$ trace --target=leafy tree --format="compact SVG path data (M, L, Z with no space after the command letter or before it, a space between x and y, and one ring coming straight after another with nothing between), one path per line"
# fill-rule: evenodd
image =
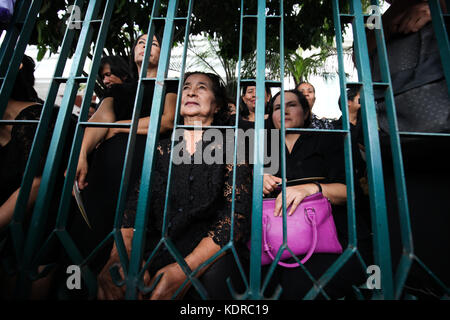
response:
M285 30L285 38L286 54L293 52L299 47L307 49L322 43L324 38L331 41L334 35L331 0L304 0L300 2L296 0L284 0ZM230 0L218 2L211 0L199 0L194 2L193 16L191 20L191 35L197 35L203 32L216 39L220 39L219 53L224 59L237 58L239 45L240 11L240 0ZM117 0L110 24L105 46L105 52L111 54L127 55L136 35L147 30L153 2L152 0ZM66 8L73 3L67 0L61 1L44 0L32 38L31 43L37 45L41 51L40 58L48 50L53 53L57 52L63 38L69 13ZM243 57L253 54L256 47L256 18L246 18L244 22L243 45ZM267 50L276 50L279 46L279 23L273 18L267 18ZM279 15L279 0L268 0L267 5L267 15ZM245 14L256 14L257 0L246 0L244 10ZM180 0L177 16L186 16L188 0ZM182 41L184 20L176 24L176 41ZM164 0L162 6L161 15L165 15L168 0ZM85 0L83 9L87 8L88 0Z
M329 56L334 54L333 40L334 36L334 26L332 14L332 3L328 0L283 0L284 28L285 76L292 75L297 82L313 74L324 74L322 69L325 61ZM198 0L194 2L190 33L192 35L205 35L209 41L209 45L197 51L198 59L204 59L205 55L211 55L219 60L225 71L227 83L233 83L236 79L235 71L238 59L240 26L241 0L230 0L218 2L213 0ZM137 35L147 31L153 0L117 0L111 20L104 49L106 55L120 55L126 57ZM38 45L39 51L38 60L42 59L47 50L56 54L63 39L69 14L67 8L73 1L56 1L44 0L32 38L31 43ZM279 19L272 17L280 14L279 0L266 0L266 66L269 79L280 79L279 68L279 51L280 40ZM243 29L241 78L253 78L256 70L256 41L257 25L255 17L244 18ZM184 41L184 20L177 20L175 27L175 44ZM257 0L245 0L243 10L245 15L255 15L257 11ZM182 17L187 15L188 0L180 0L177 16ZM302 53L311 48L319 48L319 52L309 57L304 57ZM164 16L167 10L168 0L163 0L160 15ZM340 1L342 13L349 9L346 1ZM367 8L371 0L363 0L363 7ZM157 28L161 31L162 21L155 21ZM87 8L88 0L85 0L83 8ZM74 53L75 42L72 49ZM230 93L234 90L230 87Z

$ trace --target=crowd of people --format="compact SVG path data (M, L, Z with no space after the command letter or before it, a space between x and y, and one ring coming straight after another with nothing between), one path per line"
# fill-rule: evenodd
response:
M150 190L140 190L143 164L155 86L155 81L143 81L144 90L126 195L126 203L120 228L127 254L131 253L138 203L142 191L150 196L145 236L144 261L152 257L143 277L144 285L149 286L160 279L151 294L138 297L153 299L171 299L178 292L178 298L199 299L200 295L190 282L181 290L187 276L175 259L170 249L159 243L162 236L169 238L190 269L194 271L210 299L232 299L227 283L228 278L237 292L245 290L245 286L232 252L217 253L232 240L245 271L249 272L249 250L246 244L251 237L253 166L249 158L235 165L226 161L230 158L225 129L219 129L224 139L211 144L206 126L233 127L237 122L240 129L248 130L254 127L257 97L255 82L243 82L237 118L234 101L228 97L225 82L215 74L195 71L186 73L181 82L179 117L176 116L177 86L170 82L165 83L158 142L155 147ZM84 133L75 176L90 223L81 216L73 198L67 228L81 254L86 258L101 244L114 227L130 128L120 127L87 127ZM286 130L284 140L275 146L270 138L265 146L271 152L285 152L285 180L292 181L319 176L318 180L286 186L286 206L288 215L307 197L320 192L330 201L340 243L345 248L348 244L347 191L343 135L337 134L320 134L320 130L304 132ZM88 122L132 124L139 77L155 78L158 70L161 39L157 33L151 40L143 33L132 46L129 64L119 57L103 57L98 75L106 89ZM3 256L14 255L7 227L11 222L36 128L36 126L20 124L0 126L0 174L2 181L0 207L0 249ZM283 116L285 128L343 129L342 120L319 119L312 111L316 98L314 85L302 81L292 89L272 95L272 89L266 85L264 100L264 124L267 135L281 130ZM356 226L359 252L368 265L373 264L371 223L361 111L360 87L351 87L346 90L348 105L344 107L349 117L356 200ZM30 57L24 56L3 120L39 120L43 101L34 92L34 62ZM87 264L98 279L97 298L110 300L123 299L126 288L117 286L112 279L111 268L120 264L120 255L115 241L108 241ZM302 268L285 268L277 266L266 288L265 295L272 296L279 284L282 288L281 299L301 299L314 285ZM366 283L367 272L354 254L323 289L330 297L336 299L352 296L353 287ZM68 276L62 271L71 261L61 248L54 248L41 264L57 263L57 270L48 276L48 286L37 292L50 297L65 289L54 285ZM438 262L429 254L431 243L421 244L427 233L414 219L423 220L413 204L411 210L419 257L439 271L448 265L448 254ZM283 178L281 165L277 172L263 174L263 197L276 197L275 216L282 213L282 194L279 187ZM340 256L334 253L315 253L304 265L314 277L320 277ZM41 167L32 183L25 222L27 227L39 188L46 152L40 158ZM426 290L431 297L437 289L417 272L407 284L412 291ZM409 165L406 178L413 177L415 187L425 175L414 165ZM442 227L448 226L441 216L448 207L435 200L434 207ZM51 207L46 232L50 234L57 212L58 200ZM146 72L142 70L144 54L147 43L151 48ZM70 298L86 298L87 291L65 292ZM395 183L386 172L387 191L395 188ZM63 183L66 167L57 173L57 183ZM394 2L391 10L398 13L397 6L405 6L402 0ZM218 160L212 163L203 159L206 152ZM389 205L390 219L398 215L393 205ZM73 118L68 140L72 137L77 119ZM443 231L439 230L440 241L448 247ZM185 159L182 163L171 161L175 155ZM442 196L449 185L439 184ZM70 152L70 143L63 152L66 159ZM181 126L173 135L176 118ZM1 282L6 283L7 276L0 271ZM49 128L49 138L54 126L54 115ZM268 273L270 266L262 266L263 275ZM215 257L208 266L203 263ZM182 152L176 155L173 146ZM390 194L387 200L396 203ZM396 24L400 20L389 16ZM124 275L122 265L118 270Z

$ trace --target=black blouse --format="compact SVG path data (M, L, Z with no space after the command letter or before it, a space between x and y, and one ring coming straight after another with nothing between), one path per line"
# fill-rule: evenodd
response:
M171 174L171 187L168 203L167 221L168 225L168 235L183 257L191 253L203 237L211 237L215 243L221 246L225 245L230 239L232 195L233 187L233 171L236 170L234 228L234 240L241 245L249 239L249 223L251 211L252 179L251 167L246 164L238 164L234 169L232 164L207 164L203 161L199 164L194 164L195 154L188 157L192 163L173 164ZM148 220L146 244L146 256L148 257L162 236L162 226L171 151L171 139L164 139L159 142L156 153L156 162L153 172L150 211ZM135 193L129 199L124 216L123 227L133 227L137 205L139 184L135 184ZM152 274L162 267L175 261L165 247L158 251L149 268ZM206 141L198 141L196 149L196 153L205 151L207 147L211 147L211 143ZM177 150L185 150L178 148L186 143L182 140L176 143Z
M285 145L286 165L286 177L288 181L294 179L310 177L326 177L325 183L345 183L345 168L343 142L342 137L334 135L326 135L303 133L296 141L290 153ZM281 177L281 163L276 176ZM268 142L270 145L270 138ZM274 152L277 150L271 150Z

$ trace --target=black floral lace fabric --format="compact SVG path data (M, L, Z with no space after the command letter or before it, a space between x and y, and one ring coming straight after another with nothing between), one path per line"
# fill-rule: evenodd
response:
M249 227L251 211L252 179L251 167L247 164L239 164L233 168L233 164L219 163L206 164L203 160L198 165L194 158L205 151L222 152L224 160L226 157L223 146L219 144L211 147L211 143L202 141L197 142L196 153L192 156L186 157L192 162L172 164L170 190L168 201L166 221L167 229L167 235L172 241L183 257L191 253L203 238L210 237L218 246L223 246L230 241L231 229L233 190L235 194L234 209L234 236L233 241L243 243L248 240L250 232ZM171 139L166 139L159 142L156 152L156 161L152 175L152 186L150 194L150 209L147 226L146 251L148 256L160 240L163 233L162 229L171 152ZM134 186L134 191L128 201L123 220L123 227L134 227L140 183ZM164 246L157 252L149 271L156 271L160 268L175 261ZM173 149L175 154L185 146L184 141L179 141ZM233 174L236 170L236 180L233 186Z
M312 114L311 123L310 127L316 129L336 129L334 122L332 120L325 118L319 118L314 114Z

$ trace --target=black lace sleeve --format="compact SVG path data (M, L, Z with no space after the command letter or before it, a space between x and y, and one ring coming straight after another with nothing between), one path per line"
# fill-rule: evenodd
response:
M236 176L234 212L234 241L245 242L249 239L252 196L252 180L253 182L251 167L247 164L238 164L236 167ZM223 190L224 197L226 201L226 207L220 211L217 222L214 223L208 234L213 240L217 244L222 247L227 244L230 239L231 229L231 214L232 202L233 180L233 165L226 165L225 182Z

